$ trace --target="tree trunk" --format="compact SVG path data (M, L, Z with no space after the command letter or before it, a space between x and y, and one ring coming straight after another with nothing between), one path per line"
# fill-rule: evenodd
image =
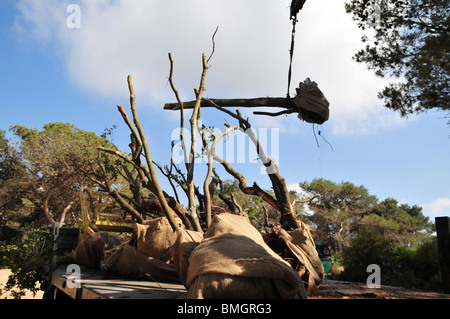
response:
M52 227L55 225L55 221L48 205L50 199L53 193L56 191L57 187L55 186L53 186L48 192L43 202L43 209L46 217L48 221Z
M71 201L63 210L61 215L59 223L60 227L62 227L64 225L65 221L66 214L70 209L72 206L74 202L75 201Z

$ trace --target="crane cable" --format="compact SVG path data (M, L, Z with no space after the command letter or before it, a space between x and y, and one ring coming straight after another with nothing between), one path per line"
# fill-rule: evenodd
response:
M294 50L295 42L295 29L297 21L297 19L295 15L292 19L293 23L292 33L291 37L290 56L290 62L288 76L288 81L287 96L288 100L290 97L290 93L289 93L291 81L292 69L292 63Z

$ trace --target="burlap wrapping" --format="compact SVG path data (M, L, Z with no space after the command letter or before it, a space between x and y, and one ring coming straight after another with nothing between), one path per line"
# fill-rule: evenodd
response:
M122 235L114 236L116 235L111 235L105 232L97 232L92 234L87 237L78 245L73 254L73 258L76 263L81 266L92 267L100 267L100 263L104 256L104 252L120 244L125 241L129 240L129 237Z
M310 232L307 228L307 226L302 223L304 227L295 229L296 230L287 231L281 228L278 228L278 234L283 240L291 251L306 268L309 273L308 282L308 293L312 292L322 284L324 277L324 269L321 261L317 253L314 242Z
M229 214L218 214L214 218L209 229L205 234L205 239L194 249L189 259L189 265L186 283L189 288L188 298L275 298L306 298L306 292L298 273L291 266L268 247L260 234L248 221L245 217Z
M136 224L132 236L135 239L136 247L146 255L160 260L166 262L170 261L171 257L170 248L174 243L177 237L166 217L162 217L156 219L145 221L141 224ZM178 219L180 225L183 223Z
M299 114L298 117L303 120L309 123L314 123L321 124L329 119L329 103L325 96L319 88L317 83L307 78L304 82L300 82L299 87L300 88L296 88L297 94L294 100L297 110Z
M187 275L189 266L189 258L192 252L200 243L203 239L203 234L195 231L184 229L186 228L178 228L175 232L177 238L172 246L170 250L172 257L173 262L178 270L180 281L188 288L186 284Z
M170 249L176 241L177 236L166 217L162 217L156 219L145 221L141 224L136 224L129 244L122 245L105 253L105 258L102 262L102 271L106 274L114 274L131 278L141 278L158 281L179 281L178 271L176 267L171 261L171 256ZM182 224L180 219L178 224Z
M156 281L179 281L178 273L174 264L170 264L152 257L146 255L141 251L135 247L125 243L106 252L105 253L105 258L102 262L101 268L103 273L106 275L117 275L134 279L144 279Z

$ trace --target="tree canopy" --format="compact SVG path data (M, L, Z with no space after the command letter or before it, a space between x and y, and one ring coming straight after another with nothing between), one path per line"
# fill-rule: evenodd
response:
M16 149L10 145L10 141L6 137L6 132L1 130L0 131L0 225L3 225L6 221L8 213L16 212L22 208L22 201L21 196L23 192L23 182L28 175L25 167Z
M432 109L438 109L448 111L450 107L450 88L449 84L450 66L450 19L449 0L353 0L345 4L347 12L352 14L358 25L361 29L370 31L370 35L366 35L361 39L366 44L365 48L358 51L354 57L357 62L364 63L378 75L383 76L388 75L400 78L400 80L390 84L379 93L378 97L384 100L386 107L400 112L402 116Z
M319 196L308 205L314 214L305 216L316 228L316 238L327 242L335 252L341 251L344 247L349 246L352 239L357 237L364 231L370 229L400 245L407 245L416 243L432 231L433 224L429 220L429 218L423 215L421 207L415 205L401 204L393 198L388 198L381 201L375 196L370 194L365 186L356 186L349 182L336 183L325 179L315 179L311 182L303 182L298 184L307 192Z
M19 138L19 146L17 150L9 146L10 154L17 153L16 158L17 163L15 167L16 176L9 180L20 186L20 191L15 196L16 200L29 202L34 208L34 213L38 216L38 220L44 217L48 224L53 224L57 221L64 223L67 212L78 202L80 188L90 182L86 177L86 172L97 167L98 153L96 146L101 145L111 145L107 140L98 136L94 133L81 130L68 123L50 123L45 125L42 130L28 128L19 124L11 128L15 136ZM12 195L6 199L11 202L13 198ZM10 164L10 172L14 171ZM3 166L5 161L1 161ZM2 182L6 181L2 177ZM18 169L20 166L20 175Z

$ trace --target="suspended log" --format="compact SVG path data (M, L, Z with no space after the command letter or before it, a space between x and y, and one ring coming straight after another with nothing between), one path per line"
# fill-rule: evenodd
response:
M290 109L294 109L295 105L292 99L280 97L262 97L258 98L252 98L248 99L244 98L228 99L211 99L202 101L202 107L214 107L214 105L211 101L220 106L225 107L246 107L250 108L255 107L273 107ZM171 110L180 110L180 105L177 101L176 103L167 103L164 105L164 109ZM196 100L193 101L183 102L183 109L191 109L195 107Z
M328 120L329 116L329 103L319 88L316 82L311 81L308 77L304 82L300 82L299 86L296 90L297 94L294 98L284 97L271 97L226 99L202 99L201 107L243 107L247 108L262 107L284 108L285 110L273 113L269 112L254 112L254 114L259 115L277 116L285 114L298 113L299 118L309 123L314 123L321 124ZM174 103L166 103L163 108L169 110L180 110L181 106L179 102ZM197 101L192 101L182 102L184 109L190 109L194 108Z

